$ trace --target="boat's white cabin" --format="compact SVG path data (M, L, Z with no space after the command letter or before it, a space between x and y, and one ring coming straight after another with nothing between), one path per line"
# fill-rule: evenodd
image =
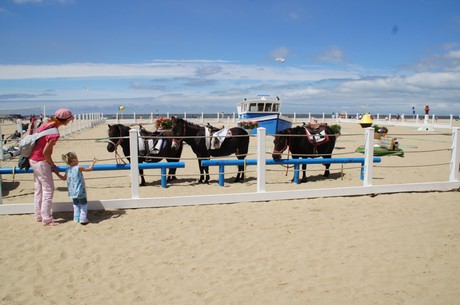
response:
M246 113L279 113L280 111L280 102L278 97L276 100L269 100L264 97L263 97L259 100L245 100L237 105L237 109L239 114Z

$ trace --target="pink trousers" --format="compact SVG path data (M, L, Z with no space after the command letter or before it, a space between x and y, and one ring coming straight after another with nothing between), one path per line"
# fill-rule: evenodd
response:
M53 179L52 174L51 167L46 160L42 161L34 161L29 159L29 161L34 173L34 185L35 189L34 196L34 205L35 217L36 221L41 221L45 224L53 223L52 210L52 200L54 193L55 188Z

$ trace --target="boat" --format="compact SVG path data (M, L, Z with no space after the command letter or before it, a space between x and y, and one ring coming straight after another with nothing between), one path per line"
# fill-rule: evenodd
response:
M281 102L278 96L273 99L266 95L259 95L260 98L256 99L245 99L237 105L238 120L239 122L248 121L253 121L258 123L258 127L264 127L266 130L266 134L275 134L284 129L292 127L292 123L291 119L281 114ZM252 129L249 134L256 134L258 130Z

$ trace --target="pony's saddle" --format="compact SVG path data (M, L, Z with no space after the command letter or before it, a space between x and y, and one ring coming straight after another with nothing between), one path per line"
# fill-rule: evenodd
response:
M150 132L145 129L141 127L138 132L139 142L138 140L139 150L139 155L143 156L159 154L161 150L165 149L167 144L167 140L161 137L167 135L163 132Z
M232 134L230 130L226 128L225 128L215 131L209 126L205 126L205 139L206 147L208 150L212 150L219 149L224 141L226 137L231 136Z
M313 128L307 125L302 126L304 127L307 137L308 141L315 146L318 146L326 143L329 141L329 137L325 129L320 128L322 127Z

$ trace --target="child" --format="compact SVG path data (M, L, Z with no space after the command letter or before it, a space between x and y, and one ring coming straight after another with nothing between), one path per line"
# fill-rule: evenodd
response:
M82 172L88 172L92 171L95 164L97 160L94 158L91 165L87 168L80 166L78 166L79 162L77 155L73 152L71 152L62 155L62 158L65 163L69 165L64 176L59 173L59 178L62 180L66 180L68 188L68 195L72 198L73 202L74 212L74 221L84 225L89 223L87 216L87 197L85 183L84 178Z

